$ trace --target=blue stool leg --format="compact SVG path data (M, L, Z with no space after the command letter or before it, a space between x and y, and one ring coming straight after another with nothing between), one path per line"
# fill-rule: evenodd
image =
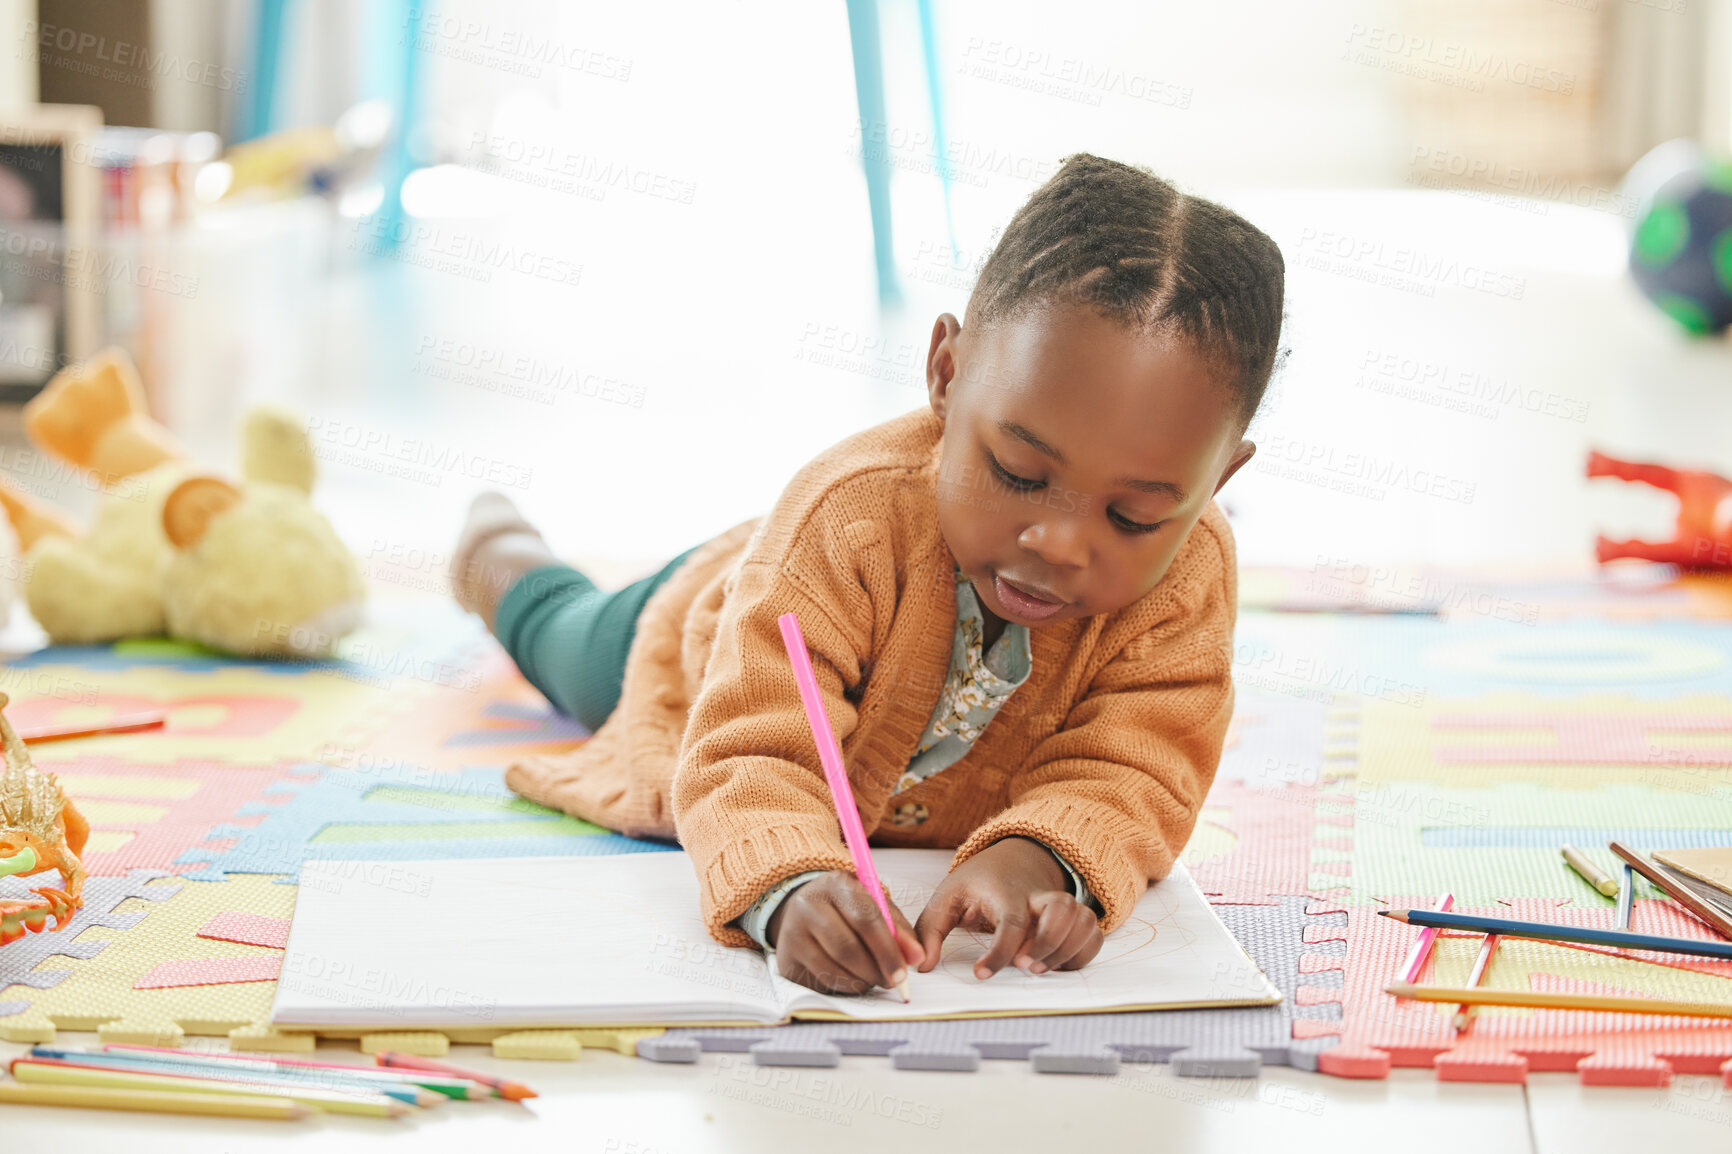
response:
M255 12L256 23L254 31L252 88L238 118L236 142L247 141L267 134L275 128L275 101L278 75L285 47L284 32L289 0L259 0Z
M901 302L893 252L889 188L891 170L887 139L874 142L874 136L885 136L886 120L879 28L876 0L845 0L849 23L855 82L862 134L862 156L869 200L880 303L887 307Z
M936 152L936 164L941 186L952 264L959 263L960 255L958 251L952 211L950 171L933 7L933 0L917 0L917 5Z

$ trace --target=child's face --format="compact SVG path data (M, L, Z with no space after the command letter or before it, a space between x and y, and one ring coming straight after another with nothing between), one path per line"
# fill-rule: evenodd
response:
M935 324L927 369L931 407L944 423L938 491L939 519L949 548L989 613L1030 627L1115 611L1143 596L1158 583L1209 500L1255 450L1241 435L1233 399L1215 367L1199 359L1185 342L1141 336L1083 306L1054 306L985 330L964 332L954 316L945 313Z

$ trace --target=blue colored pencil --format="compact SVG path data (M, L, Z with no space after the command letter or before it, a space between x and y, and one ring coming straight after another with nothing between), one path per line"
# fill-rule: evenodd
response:
M1615 914L1617 927L1622 930L1628 930L1631 923L1635 883L1635 872L1627 862L1622 868L1621 883L1617 898L1616 912Z
M1732 959L1732 942L1692 940L1614 930L1607 930L1416 909L1378 911L1384 916L1413 925L1482 932L1532 939L1580 942L1617 947L1645 949L1710 957Z

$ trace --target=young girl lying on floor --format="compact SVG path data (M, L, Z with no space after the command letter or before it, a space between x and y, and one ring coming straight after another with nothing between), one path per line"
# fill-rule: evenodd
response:
M1011 963L1035 973L1084 966L1186 843L1217 766L1234 698L1230 673L1236 580L1232 534L1212 498L1255 450L1243 436L1273 372L1282 317L1284 261L1272 239L1223 206L1186 195L1142 169L1077 154L1019 209L978 276L963 319L937 317L926 363L930 405L843 440L798 471L769 515L735 527L626 589L605 594L558 558L501 494L477 497L452 561L458 601L483 617L527 678L559 708L595 730L581 748L514 764L506 781L524 796L626 834L677 839L695 862L704 917L719 942L774 948L782 975L824 991L862 992L936 965L942 940L956 926L992 932L992 946L974 970L983 979ZM786 611L798 613L866 827L875 845L958 847L952 871L911 928L900 911L894 938L853 873L776 624Z

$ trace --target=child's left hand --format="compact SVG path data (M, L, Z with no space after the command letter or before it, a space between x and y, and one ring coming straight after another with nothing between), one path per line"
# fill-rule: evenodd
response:
M974 966L975 977L985 980L1011 962L1033 974L1081 968L1096 956L1104 940L1095 913L1073 897L1064 868L1044 846L1025 837L1008 837L981 850L948 875L917 920L914 931L925 954L918 971L927 973L938 964L943 939L955 927L994 933L990 949Z

